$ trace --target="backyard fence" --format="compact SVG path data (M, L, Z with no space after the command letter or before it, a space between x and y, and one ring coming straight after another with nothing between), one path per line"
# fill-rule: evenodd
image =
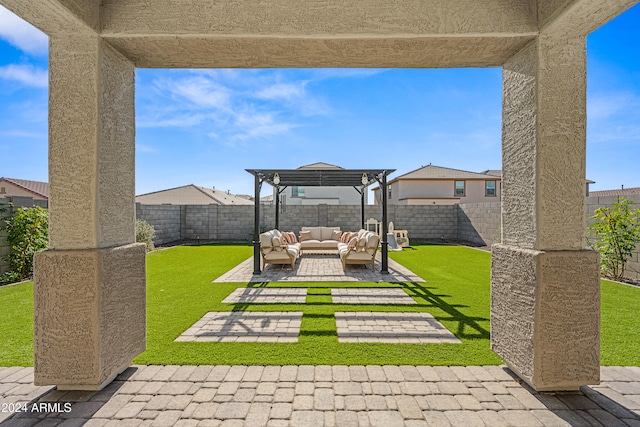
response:
M452 205L388 205L388 220L394 223L396 229L407 229L411 241L466 242L481 246L499 243L501 233L500 202ZM234 242L249 242L253 239L254 217L254 206L200 205L144 205L136 203L136 216L154 226L156 233L154 243L158 245L181 240ZM361 228L360 205L321 205L288 205L280 215L280 229L299 232L302 226L338 226L344 231L354 231ZM1 217L13 214L18 207L47 206L47 201L15 196L0 199L0 204L11 205L5 213L0 215L0 227L5 224ZM585 223L590 223L589 219L598 207L610 206L617 201L618 197L588 197L586 202ZM640 282L640 245L628 261L626 277ZM262 205L260 211L260 223L266 229L273 228L275 223L275 208L271 205ZM10 253L6 240L6 232L0 231L0 275L9 269L3 258ZM381 205L366 205L365 219L374 218L379 220L382 216ZM640 196L626 196L630 200L640 206Z

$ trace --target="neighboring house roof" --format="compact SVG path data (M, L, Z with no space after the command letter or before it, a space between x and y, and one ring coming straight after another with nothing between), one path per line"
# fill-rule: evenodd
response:
M502 170L486 170L481 172L482 174L495 176L497 177L501 177L502 175Z
M457 180L461 180L474 179L483 180L487 179L491 180L500 179L500 176L473 172L450 168L443 167L432 165L427 165L390 180L388 185L401 180L426 180L430 179ZM378 190L379 186L372 189L374 190Z
M617 196L640 195L640 187L631 187L633 188L628 188L613 190L590 191L589 194L590 197L594 196L594 197Z
M213 204L224 205L253 205L253 201L222 191L190 184L185 186L168 189L136 196L136 202L144 204L164 204L187 205Z
M37 195L48 199L49 195L49 183L45 182L36 181L19 179L3 177L0 177L0 182L5 181L17 186L23 189L33 193Z
M342 167L322 162L318 162L312 164L300 166L296 169L315 169L313 170L322 169L343 169Z

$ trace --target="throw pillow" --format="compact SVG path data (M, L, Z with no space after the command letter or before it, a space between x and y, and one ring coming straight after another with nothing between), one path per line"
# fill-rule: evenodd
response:
M358 239L357 237L352 237L348 243L348 250L350 250L355 249L358 243Z
M288 234L290 238L290 243L297 243L297 239L295 233L293 232L289 232Z
M300 234L300 241L302 242L307 240L311 240L311 232L309 231L301 231Z
M279 239L280 239L280 246L284 248L286 248L288 246L288 242L285 236L283 235L281 235Z
M341 231L337 230L333 230L330 240L332 240L339 241L342 234Z
M281 246L281 242L280 237L276 236L275 235L272 239L272 245L273 249L277 251L281 251L282 250Z

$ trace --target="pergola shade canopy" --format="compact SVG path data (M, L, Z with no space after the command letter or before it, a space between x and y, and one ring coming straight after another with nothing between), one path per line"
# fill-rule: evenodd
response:
M278 196L285 187L294 186L353 187L361 194L361 220L363 229L365 225L365 204L364 200L365 188L374 183L379 183L382 188L386 187L387 176L396 169L354 169L300 168L298 169L244 169L255 177L255 199L254 236L253 242L254 246L254 274L261 274L259 233L260 227L260 194L261 186L265 182L277 189ZM388 273L387 230L387 205L386 192L382 191L382 229L381 244L382 248L381 273ZM280 198L275 196L275 228L279 229L279 204Z
M286 169L246 169L246 171L252 174L261 180L275 187L296 186L346 186L365 187L374 183L391 173L395 172L395 169ZM363 185L363 175L367 176L367 183ZM279 180L277 184L273 181L277 173Z

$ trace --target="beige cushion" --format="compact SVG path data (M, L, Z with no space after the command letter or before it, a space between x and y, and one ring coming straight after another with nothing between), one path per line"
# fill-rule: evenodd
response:
M341 231L337 230L333 230L333 231L329 240L338 241L339 241L342 234Z
M311 234L311 239L316 240L322 240L322 229L319 227L314 227L309 230Z
M308 240L312 240L311 233L310 231L301 231L300 234L300 242L303 242Z
M338 227L319 227L321 231L321 236L320 240L330 240L332 239L333 231L338 230L339 232L340 228Z

